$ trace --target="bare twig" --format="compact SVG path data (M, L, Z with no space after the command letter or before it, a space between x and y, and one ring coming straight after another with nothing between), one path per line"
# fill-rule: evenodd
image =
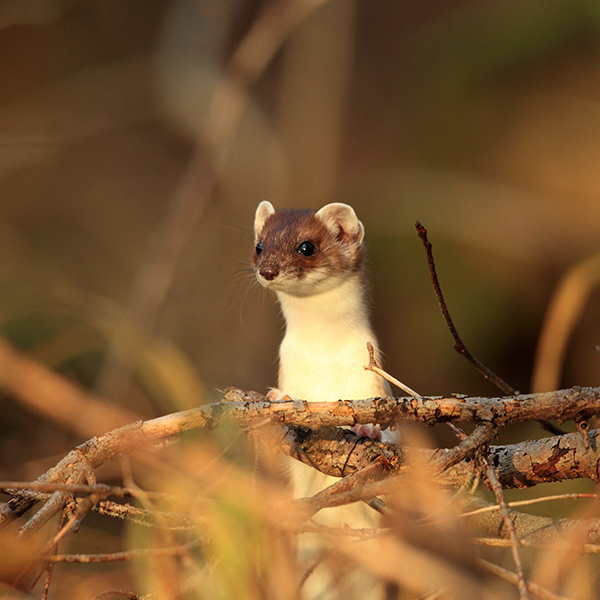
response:
M81 500L77 504L74 512L50 542L51 546L57 546L60 540L72 529L76 526L102 497L102 494L93 494Z
M156 557L165 556L179 556L187 554L202 545L197 539L180 546L174 546L162 548L149 548L107 553L87 554L48 554L41 556L38 560L42 562L51 563L76 563L85 564L96 563L119 562L133 560L143 558L150 556Z
M365 486L369 483L377 479L382 477L384 473L390 469L390 464L381 457L363 469L341 479L312 497L299 499L294 502L301 507L307 517L312 517L315 513L323 508L337 506L353 502L352 498L368 501L372 499L374 495L369 496L368 492L365 494Z
M419 236L424 246L426 253L427 261L433 286L440 309L450 332L454 340L454 348L457 352L465 357L485 378L489 380L507 395L513 395L517 392L506 382L473 356L473 354L467 349L459 335L448 310L439 282L433 257L432 246L428 239L426 228L418 221L415 224Z
M388 373L378 365L375 357L373 345L369 342L366 343L369 356L369 365L362 367L366 370L369 370L378 374L389 382L416 398L421 398L422 396L410 388ZM445 424L460 440L464 440L467 437L465 433L453 423L447 422Z
M48 568L47 573L47 574L42 595L42 600L47 600L48 597L50 584L52 580L53 570L52 568Z
M379 375L400 389L412 396L418 398L422 397L418 393L389 374L378 365L374 355L374 350L373 345L369 342L366 343L369 356L369 364L363 367L365 369L373 372Z
M480 456L479 459L485 469L486 475L490 483L503 516L504 526L511 543L511 549L517 577L517 583L521 600L527 600L529 595L521 561L518 549L518 540L514 526L511 520L510 510L505 500L503 491L497 477L495 469L489 462L485 456Z
M68 496L61 492L55 492L46 502L43 507L24 524L20 531L21 536L27 536L37 531L63 509Z
M600 544L578 543L573 543L563 539L557 540L553 542L543 542L535 540L523 539L519 539L519 546L527 548L532 548L550 550L564 551L565 547L571 553L600 554ZM491 538L473 538L473 543L484 546L508 548L511 544L510 540L502 538L489 537Z
M519 584L519 580L518 575L484 559L478 559L478 563L483 569L517 585ZM556 595L538 584L531 582L527 583L528 591L536 597L545 600L574 600L571 598Z
M457 352L465 357L474 367L478 371L506 395L514 395L518 393L515 389L480 361L469 351L460 337L451 317L444 298L439 281L433 257L432 246L428 239L426 228L417 220L416 227L419 236L425 248L428 265L433 286L440 309L450 332L454 340L454 348ZM559 435L565 432L557 427L546 419L537 419L542 427L551 433Z
M597 499L599 498L598 494L574 493L567 493L565 494L547 496L518 501L507 502L508 507L512 508L537 504L550 501L582 499ZM468 516L501 509L500 505L490 505L492 506L485 507L471 511L462 514L462 516Z
M109 596L114 595L121 596L129 600L144 600L142 597L135 593L122 590L114 589L107 589L97 594L94 598L95 600ZM148 599L148 595L144 598Z
M150 510L145 508L134 507L129 504L122 504L104 500L99 502L92 509L99 514L121 519L125 519L133 523L147 527L159 527L163 529L183 531L193 529L198 523L198 519L194 519L185 513L169 511ZM160 494L151 492L147 492L147 497L154 498ZM165 498L174 495L164 495Z
M341 505L360 500L369 501L377 495L374 491L374 486L367 485L377 479L398 471L399 465L397 460L391 460L381 456L365 467L345 477L314 496L294 501L300 506L308 518L323 508ZM433 475L438 474L477 452L495 435L495 429L489 425L485 424L477 427L474 432L454 448L438 455L434 452L430 465ZM383 484L379 487L380 491L390 491L391 485Z
M137 490L104 484L82 484L50 483L37 483L13 481L0 481L0 489L10 493L18 490L21 495L26 490L39 493L45 496L49 493L59 491L85 495L97 493L104 494L107 496L128 497L135 496ZM164 494L159 495L164 496Z

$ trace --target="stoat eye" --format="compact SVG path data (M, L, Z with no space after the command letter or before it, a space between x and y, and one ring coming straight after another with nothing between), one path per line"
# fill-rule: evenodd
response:
M263 250L264 249L262 241L260 241L256 246L255 250L257 255L261 253Z
M306 257L310 257L315 253L316 249L313 243L309 241L303 241L297 249L297 252Z

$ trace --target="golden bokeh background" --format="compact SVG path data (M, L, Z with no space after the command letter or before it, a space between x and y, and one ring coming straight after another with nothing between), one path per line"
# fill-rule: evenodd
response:
M563 276L600 251L600 7L593 1L516 2L496 1L360 2L341 0L284 3L278 12L270 2L214 2L195 0L21 0L0 5L0 327L10 342L112 401L147 418L218 397L227 385L263 391L276 383L276 356L282 325L274 299L254 284L249 266L254 208L265 198L278 207L314 207L336 200L351 203L366 226L375 319L389 371L422 394L477 393L494 396L495 390L457 354L436 306L423 251L413 225L419 219L428 229L448 305L463 339L475 355L522 392L531 389L535 351L546 310ZM565 301L575 316L567 337L564 364L553 374L561 386L598 385L600 332L597 258ZM8 397L3 399L0 469L15 477L15 466L73 446L68 434L35 418Z

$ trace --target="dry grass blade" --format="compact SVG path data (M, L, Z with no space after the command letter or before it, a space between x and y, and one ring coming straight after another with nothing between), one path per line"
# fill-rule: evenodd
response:
M577 323L588 299L593 289L600 280L600 254L595 254L576 265L567 272L554 293L547 310L539 337L534 364L532 379L532 391L539 392L555 389L559 386L568 339Z

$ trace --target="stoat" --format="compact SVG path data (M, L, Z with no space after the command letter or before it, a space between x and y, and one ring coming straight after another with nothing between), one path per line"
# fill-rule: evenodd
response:
M367 342L372 343L377 359L380 351L368 315L364 237L364 228L351 207L341 203L331 203L318 210L275 210L271 203L263 200L257 208L254 221L255 245L253 264L258 282L277 295L285 320L285 334L280 347L278 389L272 390L271 396L288 396L309 401L331 401L388 396L390 392L387 382L377 374L363 368L368 361ZM372 599L382 597L382 587L378 582L359 569L355 569L344 579L342 589L338 579L324 566L308 578L302 590L302 598L309 600L316 598L331 600ZM320 511L315 520L330 526L375 527L378 519L375 511L362 503ZM312 496L336 480L297 461L291 461L290 472L296 497ZM314 565L322 551L321 542L305 534L299 544L299 558L306 565ZM367 427L358 428L357 433L378 437L378 430Z
M275 210L271 203L263 200L257 208L254 221L255 243L253 262L257 279L265 287L276 292L285 320L285 333L279 352L278 392L294 398L312 401L330 401L388 396L390 392L387 382L378 375L363 368L368 361L367 342L372 344L377 358L380 351L368 315L364 238L365 230L351 206L340 203L331 203L317 211L294 209ZM298 481L298 475L294 473L296 495L307 495L319 491L308 481ZM319 478L322 488L329 482L324 476Z

